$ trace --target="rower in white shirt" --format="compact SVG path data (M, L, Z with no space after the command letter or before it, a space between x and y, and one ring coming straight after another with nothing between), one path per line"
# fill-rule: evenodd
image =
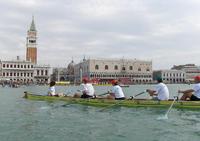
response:
M111 82L113 86L111 91L110 94L111 96L115 98L115 100L124 100L125 98L122 88L120 87L118 81L116 80L112 80L112 82Z
M152 90L150 89L145 90L151 95L149 96L152 96L154 100L168 100L169 98L169 91L167 86L165 85L167 84L164 84L161 77L158 77L157 80L158 84L156 85L155 89Z

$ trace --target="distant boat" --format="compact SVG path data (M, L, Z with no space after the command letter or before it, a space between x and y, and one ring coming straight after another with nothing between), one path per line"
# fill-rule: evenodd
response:
M92 84L95 86L112 86L112 84Z
M56 85L59 86L63 86L70 85L70 82L68 81L56 81Z
M120 84L121 87L129 87L129 85Z

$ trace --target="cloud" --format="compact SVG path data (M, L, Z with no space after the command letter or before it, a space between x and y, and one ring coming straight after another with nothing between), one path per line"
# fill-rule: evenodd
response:
M25 58L25 52L26 34L31 22L32 15L34 14L36 26L38 33L38 61L42 64L50 64L53 66L65 66L73 57L77 63L85 56L95 58L137 58L143 60L153 60L154 69L164 69L169 68L175 64L195 63L199 66L199 45L200 27L199 10L200 2L197 0L184 1L176 0L163 1L159 0L152 0L150 1L144 0L71 0L8 0L0 2L1 21L0 26L0 46L1 50L0 55L1 60L7 60L19 55ZM11 50L17 50L14 52Z

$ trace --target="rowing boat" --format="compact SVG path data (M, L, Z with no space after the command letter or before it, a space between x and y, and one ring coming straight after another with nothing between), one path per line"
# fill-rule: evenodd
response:
M80 104L84 105L100 107L104 107L115 104L118 106L129 107L156 107L161 108L168 107L172 104L173 100L165 101L159 101L142 99L138 99L128 100L130 99L124 100L115 100L100 98L93 99L89 99L75 98L70 96L60 97L51 96L37 95L33 94L29 92L23 92L25 93L24 98L31 100L48 101L64 101L69 102L73 104ZM200 101L178 101L174 103L174 107L177 108L185 108L196 109L200 109Z

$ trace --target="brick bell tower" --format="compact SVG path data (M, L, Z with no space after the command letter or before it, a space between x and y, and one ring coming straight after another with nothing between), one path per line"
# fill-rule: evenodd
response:
M34 21L34 17L32 17L32 20L30 28L27 32L26 45L27 50L26 51L26 61L31 61L33 63L37 64L37 46L36 48L37 42L37 32L36 30Z

